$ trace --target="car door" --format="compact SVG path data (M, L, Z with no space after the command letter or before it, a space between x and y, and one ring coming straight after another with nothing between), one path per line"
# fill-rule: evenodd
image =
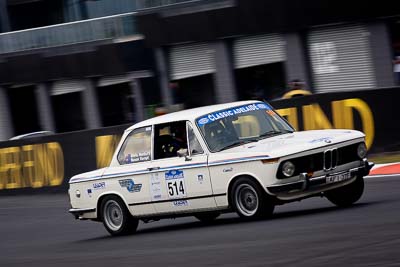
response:
M152 127L143 127L134 130L130 133L127 136L117 155L119 165L117 166L107 168L103 176L109 193L114 191L123 196L127 203L129 208L134 215L144 215L153 214L156 212L153 206L150 191L151 186L150 175L152 151L151 147Z
M184 128L185 136L184 143L180 149L187 149L187 155L179 157L176 153L169 154L154 152L155 156L152 167L151 178L157 186L154 191L156 192L153 196L154 207L158 213L176 213L214 208L216 205L212 192L212 188L209 173L207 166L207 155L204 151L191 124L185 121L171 123L155 126L154 135L154 144L155 151L159 150L164 144L157 142L165 135L171 135L176 138L173 128L178 127ZM181 152L186 150L179 150Z

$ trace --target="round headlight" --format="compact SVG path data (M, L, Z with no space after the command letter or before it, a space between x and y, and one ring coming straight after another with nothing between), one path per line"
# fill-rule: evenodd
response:
M357 149L357 154L361 160L362 159L365 158L367 153L367 149L365 144L363 143L359 144L359 145Z
M295 170L295 166L292 162L288 161L286 162L282 165L282 172L286 177L290 177L294 174Z

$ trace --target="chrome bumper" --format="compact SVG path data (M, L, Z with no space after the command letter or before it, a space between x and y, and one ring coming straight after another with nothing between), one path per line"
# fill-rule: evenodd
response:
M270 193L275 194L286 193L290 194L291 193L304 191L310 189L314 189L319 187L323 187L325 185L331 185L339 183L343 181L332 183L326 183L326 179L328 175L324 175L315 177L308 177L307 173L301 173L299 181L289 183L273 185L267 187L267 189ZM364 164L362 166L345 171L329 174L330 177L332 175L337 175L349 172L351 176L351 179L357 176L361 176L362 177L368 175L371 169L375 164L364 159Z
M95 212L96 210L95 208L89 209L76 209L73 208L69 209L69 212L73 215L75 219L79 219L81 215L82 216L85 213Z

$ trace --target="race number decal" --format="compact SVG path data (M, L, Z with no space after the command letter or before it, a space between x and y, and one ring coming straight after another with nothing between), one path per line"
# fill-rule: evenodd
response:
M184 174L182 170L171 170L167 172L166 171L165 175L167 190L169 198L181 198L186 196L186 190L184 178Z

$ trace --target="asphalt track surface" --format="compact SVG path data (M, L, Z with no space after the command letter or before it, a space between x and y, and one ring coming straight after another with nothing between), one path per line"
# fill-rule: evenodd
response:
M108 235L101 223L86 221L75 221L71 215L67 213L68 199L66 195L9 196L0 198L0 267L17 266L158 266L346 266L400 266L400 176L395 177L366 179L366 190L361 200L349 209L338 209L323 198L316 198L278 207L272 219L252 222L243 222L234 214L225 214L212 225L203 224L190 217L139 225L138 233L132 236L115 238Z

